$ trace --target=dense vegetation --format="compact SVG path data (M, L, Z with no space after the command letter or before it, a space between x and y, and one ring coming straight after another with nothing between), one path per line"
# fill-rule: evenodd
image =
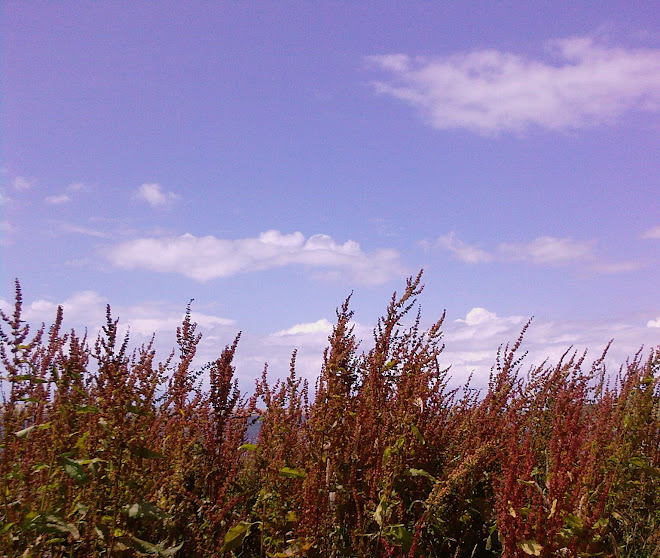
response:
M410 279L402 296L395 295L375 328L373 349L360 353L353 333L348 299L339 309L313 397L308 399L308 386L296 376L294 353L288 378L270 384L265 370L251 397L239 393L232 363L239 337L206 367L194 370L192 363L200 337L188 311L177 333L178 348L165 363L156 363L153 343L131 352L109 310L100 338L91 342L73 332L63 333L61 308L52 326L32 334L21 316L21 290L17 282L15 312L1 316L0 357L4 369L0 443L0 554L7 556L277 556L339 557L344 556L660 556L660 349L634 356L615 373L605 372L603 358L587 366L583 356L567 352L560 361L523 370L518 342L499 351L487 390L448 390L448 372L438 367L442 319L426 331L420 327L419 312L409 327L402 325L421 291L420 276ZM249 424L260 421L257 439L246 437ZM200 377L210 378L210 389L201 390Z

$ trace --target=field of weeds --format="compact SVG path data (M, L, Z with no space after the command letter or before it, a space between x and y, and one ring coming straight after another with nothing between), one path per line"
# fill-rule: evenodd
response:
M141 556L348 557L595 556L660 557L660 349L634 355L616 371L605 371L602 358L587 364L581 356L569 352L559 361L528 369L519 353L520 339L497 354L487 390L448 390L448 373L436 363L441 347L442 318L426 331L414 316L415 299L421 291L421 276L410 278L403 293L393 296L374 332L374 348L362 354L352 331L349 300L340 307L314 392L296 375L294 353L288 378L272 383L264 372L251 395L239 393L232 362L240 336L202 370L191 366L200 338L188 312L177 334L178 346L166 362L157 363L151 344L131 353L109 310L100 338L91 340L63 330L61 308L50 328L31 333L21 317L21 290L17 282L15 312L1 316L2 407L0 419L0 555L46 557ZM253 421L260 421L256 440L245 436ZM210 389L201 390L201 375L210 379Z

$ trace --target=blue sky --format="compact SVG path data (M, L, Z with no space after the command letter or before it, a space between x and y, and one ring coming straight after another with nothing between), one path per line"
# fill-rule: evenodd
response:
M405 277L424 267L426 289L420 301L427 324L447 309L445 358L459 380L472 371L483 383L498 345L514 339L527 318L535 316L526 344L531 362L559 356L567 347L590 348L594 357L614 337L611 364L644 345L660 341L660 24L660 9L655 2L310 3L92 2L7 2L2 6L2 64L0 228L1 242L0 304L11 302L14 276L21 280L29 320L51 321L56 304L64 304L68 323L76 327L100 325L107 302L140 343L154 330L164 351L189 299L205 336L199 359L212 359L239 329L245 333L238 357L240 380L246 387L267 360L276 375L286 369L291 348L300 348L300 372L313 380L336 308L352 290L357 332L366 339L394 289L401 289Z

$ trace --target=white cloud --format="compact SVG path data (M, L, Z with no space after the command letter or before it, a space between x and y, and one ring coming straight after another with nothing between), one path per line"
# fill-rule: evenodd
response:
M12 182L13 188L20 191L30 190L36 183L36 179L27 178L23 176L16 176Z
M131 334L138 334L145 337L150 337L153 333L162 332L172 333L181 325L184 317L184 313L168 313L161 311L152 309L150 315L146 316L139 314L135 316L135 309L129 309L130 311L123 323L130 330ZM191 312L191 320L204 330L208 330L219 327L233 326L236 321L199 312Z
M143 238L122 243L109 250L108 257L116 266L128 269L147 269L160 272L179 273L199 281L228 277L241 273L265 270L290 265L303 265L310 268L342 272L342 276L362 283L379 284L405 274L400 263L398 251L390 250L381 250L368 254L362 251L359 244L350 240L340 245L327 235L317 234L306 239L301 233L284 234L271 229L255 238L233 239L223 239L212 236L198 237L191 234L185 234L177 237Z
M439 237L437 243L442 247L450 251L461 261L471 264L482 263L491 261L494 256L478 247L467 244L456 237L454 232L450 232L449 234Z
M438 129L464 128L483 134L511 131L518 132L534 127L556 130L570 130L612 122L630 110L657 111L660 107L660 50L611 47L587 37L573 37L550 42L548 46L552 62L496 50L481 50L438 58L413 57L403 54L372 56L367 60L391 75L391 79L374 82L375 90L402 100L420 111L427 123Z
M642 345L650 349L658 344L657 334L648 328L660 326L660 316L657 321L650 321L646 328L639 324L624 323L613 320L600 320L596 322L578 321L553 321L534 320L525 335L519 356L528 350L528 355L523 362L522 370L526 373L531 365L539 365L547 359L553 366L571 346L580 356L586 348L590 351L584 369L588 370L591 362L597 358L610 340L614 340L605 363L610 373L615 373L626 358L635 354ZM451 385L457 386L462 384L470 373L474 373L474 386L481 388L485 387L499 346L515 342L528 318L520 316L500 316L481 307L476 307L469 311L464 319L446 322L444 340L446 347L439 360L442 367L450 366Z
M625 273L641 269L647 266L647 262L628 260L629 261L613 262L601 262L590 265L589 270L595 273L610 274Z
M135 198L146 202L153 207L165 207L175 202L180 199L179 195L173 192L165 192L160 184L154 183L145 183L138 188L134 194Z
M75 182L77 183L72 183L67 186L64 192L65 193L48 196L43 200L47 203L52 204L60 204L69 202L72 198L71 194L83 191L89 188L87 185L81 182Z
M479 307L474 307L471 311L467 313L465 320L457 320L458 322L462 322L468 325L477 325L497 320L497 315L483 308Z
M497 250L508 259L514 260L529 261L535 264L557 266L587 260L593 257L591 244L577 241L567 238L561 239L549 236L542 236L528 243L501 243Z
M59 194L61 195L57 195L47 196L44 200L45 202L51 204L60 204L68 202L71 200L70 196L67 194Z
M653 320L649 320L647 323L647 327L650 328L660 328L660 315L657 319Z
M435 245L447 250L462 262L469 264L476 264L497 261L503 262L524 261L535 265L555 267L571 265L580 267L584 270L591 273L606 274L625 273L645 267L648 263L641 261L630 260L615 262L599 261L594 251L595 244L591 242L577 241L570 238L558 238L550 236L543 236L526 243L501 243L491 252L458 239L454 231L438 238Z
M59 304L63 307L64 316L67 322L77 324L100 326L105 322L105 310L108 300L94 291L88 290L75 293L70 297ZM30 322L37 322L52 323L55 317L58 304L46 299L38 299L24 307L24 318Z
M88 328L94 335L99 332L106 319L106 307L109 300L93 290L77 292L59 304L47 299L37 299L24 306L24 320L34 323L51 323L55 318L58 304L63 307L64 319L65 323ZM148 338L159 332L174 333L182 323L185 314L183 310L167 308L157 304L150 305L112 306L112 315L119 318L122 335L128 330L134 335ZM234 320L192 310L191 319L202 329L209 330L219 327L234 326ZM0 300L0 308L7 309L10 305L4 300Z
M449 234L439 237L437 241L437 245L451 252L460 260L466 263L475 264L489 262L494 260L505 261L527 261L539 265L562 265L593 260L593 252L591 243L575 241L569 238L562 239L549 236L539 237L528 243L500 243L494 252L487 251L458 239L454 231Z
M78 234L100 238L113 238L116 234L105 232L91 228L77 225L70 223L64 222L60 224L61 230L68 233Z
M642 236L642 238L649 239L660 239L660 226L657 226L650 228L645 231Z
M296 324L290 328L279 331L272 335L279 337L299 335L300 334L321 333L327 336L332 332L333 324L329 322L325 317L315 322Z

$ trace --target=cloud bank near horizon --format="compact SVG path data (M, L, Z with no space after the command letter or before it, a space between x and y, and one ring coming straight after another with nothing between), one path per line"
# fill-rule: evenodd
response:
M642 319L635 323L614 320L597 322L534 320L526 333L520 353L529 352L522 365L523 372L546 361L553 366L569 350L580 354L588 348L587 364L598 358L610 340L614 340L605 362L610 373L615 373L626 358L632 357L644 343L647 350L657 345L657 334L660 322L660 317L644 324ZM499 347L515 342L528 318L523 316L501 316L483 307L473 307L464 317L445 321L442 328L445 348L438 358L442 368L449 367L450 384L456 387L464 384L469 375L473 375L474 387L485 388ZM248 389L267 362L272 377L283 377L287 374L292 352L297 349L297 372L313 385L321 369L323 352L327 345L334 323L326 317L315 321L295 324L286 329L263 335L244 332L237 355L237 375L244 389ZM155 332L155 346L159 360L167 358L175 341L174 334L183 319L183 312L168 305L153 303L113 308L113 315L120 316L120 334L130 331L133 344L147 342ZM203 336L198 351L197 362L202 364L217 358L225 345L231 343L241 325L234 320L194 310L191 315ZM87 328L92 342L105 320L106 297L94 291L80 291L62 302L65 324ZM24 303L24 318L30 323L51 323L55 316L57 304L44 298ZM361 341L360 352L370 350L374 323L354 323L356 338ZM14 309L8 301L0 299L0 307L8 314Z

